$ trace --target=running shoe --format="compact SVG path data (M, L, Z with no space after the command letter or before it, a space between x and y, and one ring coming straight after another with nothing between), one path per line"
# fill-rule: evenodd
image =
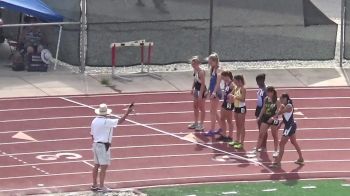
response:
M233 146L235 149L242 149L243 148L243 144L239 143Z
M190 129L196 129L198 127L198 123L194 123L192 124L191 124L187 127Z
M293 163L300 165L304 165L304 160L303 159L299 159L297 160Z
M103 187L98 189L97 192L108 193L113 191L113 190L105 186Z
M276 150L273 154L273 158L277 158L279 156L279 152L277 151Z
M256 152L261 152L266 150L266 148L260 148L258 149L255 147L252 149L258 151Z
M204 130L204 126L200 124L198 124L195 129L195 131L198 131L199 132Z
M227 136L221 135L220 136L217 140L225 142L231 142L232 140L232 138Z
M215 130L210 130L204 134L206 135L204 136L211 137L212 137L220 133L221 131L221 129L214 131Z
M281 168L281 163L272 163L272 164L267 167L271 168Z
M94 185L90 187L90 190L94 192L98 191L99 189L99 187L98 186L94 186Z
M231 146L233 146L239 144L239 142L237 141L233 141L228 144Z

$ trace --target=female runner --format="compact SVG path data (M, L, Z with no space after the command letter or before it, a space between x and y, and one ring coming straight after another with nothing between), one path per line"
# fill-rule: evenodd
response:
M200 64L201 64L198 56L193 56L190 61L194 71L193 76L194 76L194 80L192 86L191 94L193 95L193 101L194 119L194 123L188 126L189 129L194 129L197 131L203 131L204 127L205 111L205 98L206 94L205 79L205 71L201 69ZM199 118L199 114L200 116L200 121L198 124Z
M210 66L210 81L209 85L210 105L210 117L211 123L210 130L204 135L209 136L213 136L219 133L221 131L219 130L215 130L215 126L216 122L220 123L220 118L218 112L217 113L219 102L222 96L222 92L220 87L221 77L221 71L219 67L219 59L218 54L214 53L212 53L208 58L208 63Z
M303 165L304 163L304 158L303 158L301 150L297 142L296 138L296 134L297 124L295 123L293 114L294 112L293 103L288 94L285 94L287 93L281 95L280 99L281 105L278 112L275 116L282 115L283 119L284 120L280 123L279 127L283 124L285 125L284 128L280 143L279 144L279 154L275 161L271 166L272 167L280 167L281 165L281 161L283 156L286 143L287 143L289 139L293 145L298 153L299 157L297 161L295 161L296 164Z
M224 96L220 114L220 119L221 123L220 124L221 126L220 131L221 135L218 140L220 140L226 142L231 142L233 137L233 123L232 114L234 109L234 105L232 102L232 98L229 96L231 95L234 88L233 80L233 76L231 72L229 71L224 71L221 73L221 77L225 84L224 91ZM227 132L227 126L228 128L228 135Z
M245 100L246 96L246 90L244 86L245 85L245 81L243 75L237 75L235 76L234 77L234 82L236 86L233 93L233 99L235 108L234 111L234 115L237 129L236 136L236 141L229 144L235 148L238 149L242 149L243 147L244 142L245 138L245 126L246 106Z
M264 105L257 120L262 122L261 123L260 130L257 145L254 151L253 150L253 154L256 154L258 148L259 149L260 149L264 138L267 133L268 130L271 126L271 130L274 141L274 151L273 156L274 158L278 156L278 142L279 144L278 137L278 123L279 125L278 119L274 119L277 112L277 110L280 106L280 103L277 97L277 92L274 87L270 86L268 87L267 88L267 96L264 101Z

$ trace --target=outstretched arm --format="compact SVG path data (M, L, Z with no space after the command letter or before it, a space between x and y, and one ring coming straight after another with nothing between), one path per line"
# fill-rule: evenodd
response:
M123 123L131 112L133 111L133 106L132 106L130 107L129 107L122 117L118 120L118 125Z

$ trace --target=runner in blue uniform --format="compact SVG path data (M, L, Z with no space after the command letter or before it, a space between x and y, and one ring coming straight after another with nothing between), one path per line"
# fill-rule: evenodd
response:
M201 63L198 56L195 56L190 59L190 61L194 71L193 76L194 76L194 80L192 84L192 88L191 93L193 96L193 101L194 119L194 123L188 126L189 129L194 129L197 131L203 131L204 127L205 113L205 99L206 95L205 76L205 71L201 69L200 65ZM199 115L200 117L200 122L198 122L199 120Z
M224 96L220 114L220 122L221 120L220 126L220 130L221 136L217 139L226 142L230 142L232 141L233 133L233 121L232 117L233 115L234 105L232 102L231 94L234 88L233 80L233 76L231 72L229 71L223 71L221 74L222 80L223 80L225 84L224 89ZM228 128L228 135L227 132L227 126Z
M208 58L208 63L210 66L210 81L209 85L210 105L210 117L211 123L210 130L204 135L209 136L213 136L219 133L221 131L219 130L215 130L215 126L216 122L220 123L220 119L219 115L217 111L218 110L219 102L222 96L222 93L220 88L221 76L221 71L219 68L219 58L217 54L216 53L212 53Z
M300 147L297 142L296 138L296 134L297 125L295 121L294 120L294 114L293 116L294 110L293 104L288 94L282 94L280 98L281 105L278 112L277 112L276 116L278 119L278 115L282 115L283 119L283 122L281 122L278 128L283 124L284 124L284 128L281 140L279 145L280 149L279 151L279 155L275 160L275 162L269 167L279 167L281 166L281 162L284 152L286 143L287 143L289 139L295 148L299 156L299 158L295 163L300 165L304 165L304 161Z

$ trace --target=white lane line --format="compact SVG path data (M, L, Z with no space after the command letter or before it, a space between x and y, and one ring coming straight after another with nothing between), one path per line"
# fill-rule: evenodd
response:
M51 142L49 143L56 142L70 141L85 140L91 140L91 137L83 137L79 138L72 138L60 139L44 140L32 141L12 142L8 142L0 143L0 146L9 145L23 144L34 143L44 143ZM297 140L300 141L324 141L343 140L350 140L350 138L346 138L342 137L340 138L301 138ZM155 145L150 145L130 146L120 146L116 148L132 148L139 147L137 148L144 147L149 147L160 146L158 145L165 146L162 144L153 144ZM207 142L206 145L225 144L222 142ZM172 133L172 134L177 136L177 138L182 136L180 135L186 135L189 133ZM159 137L159 135L143 135L140 137ZM258 141L254 140L247 140L249 141L245 141L245 143L255 143ZM174 145L191 145L191 143L185 143L183 144L179 143ZM268 142L272 142L274 140L267 140ZM165 134L161 136L170 136L166 134ZM112 138L118 138L117 136L113 136ZM171 144L166 144L166 146L173 145ZM189 141L187 140L181 140L184 141Z
M143 182L163 182L166 180L176 180L191 179L220 178L248 176L269 176L269 173L252 173L248 174L241 174L233 175L235 174L223 175L200 176L171 177L167 178L160 178L140 180L113 181L108 181L104 183L113 185L126 183ZM86 184L75 184L55 186L39 187L35 187L16 189L4 189L0 190L0 192L5 192L24 191L28 190L47 189L52 189L72 187L88 186L92 184L90 183ZM349 173L349 171L306 171L300 172L290 172L287 174L315 174L324 173ZM299 179L302 180L320 180L327 179L331 180L340 179L350 179L349 177L342 178L338 177L336 178L319 178ZM149 186L129 187L132 188L140 189L147 188L151 188L168 186L170 185L155 185L153 186ZM256 181L236 181L236 183L257 182L271 182L274 180L260 180ZM227 181L223 182L217 181L219 182L199 183L185 183L188 185L201 184L224 183L228 183ZM283 175L287 173L283 172L281 173L275 173L275 175ZM172 184L173 186L182 185L184 184ZM234 183L235 181L230 180ZM281 180L284 181L286 180Z
M94 165L89 163L88 161L90 160L86 160L82 161L82 162L91 167L94 167ZM92 161L92 160L91 159L91 161Z
M340 186L346 187L350 187L350 184L343 184Z
M126 119L128 122L139 125L143 127L148 128L160 133L167 134L182 141L186 141L196 145L201 146L207 148L230 155L240 159L243 160L253 163L262 167L271 173L275 173L272 170L259 162L252 160L246 158L235 154L233 153L222 150L208 145L192 141L190 141L184 140L184 138L180 136L164 131L160 129L149 126L129 119ZM78 105L84 106L93 110L95 110L95 108L85 104L66 98L62 97L60 98L69 102L74 103ZM120 118L120 116L114 115L112 116L119 118Z
M31 121L53 120L70 119L75 119L92 118L96 116L91 115L89 116L66 116L52 117L40 118L24 119L20 119L4 120L0 121L0 123L22 122ZM337 119L350 119L350 116L340 116L336 117L332 116L324 116L320 117L313 117L303 118L305 117L299 118L294 118L297 120L318 120ZM193 121L179 121L181 122L177 122L151 123L146 123L141 125L139 124L127 124L122 126L140 126L145 125L143 126L161 125L174 124L172 123L182 124L191 122ZM246 122L256 121L256 119L252 118L254 119L246 119ZM211 121L204 121L206 123Z
M181 157L183 158L197 156L208 156L223 155L223 153L219 154L214 152L205 153L201 152L200 153L178 154L157 155L139 156L135 156L119 157L111 158L112 161L128 160L135 159L145 159L164 158L168 158ZM65 164L76 163L83 161L89 162L93 162L93 159L87 159L85 160L71 160L48 162L43 162L32 164L27 164L27 163L19 165L6 165L0 166L0 168L20 167L24 166L41 165L61 164ZM323 151L321 152L332 151L350 151L350 148L348 149L303 149L303 152L316 152ZM328 162L350 162L350 159L343 159L341 160L308 160L305 162L309 163ZM295 149L287 149L289 150L285 150L285 153L295 153ZM283 161L283 163L294 163L294 161ZM245 152L236 152L236 154L245 154ZM267 151L267 153L272 153L275 151ZM271 162L262 162L265 164L269 164ZM91 164L89 163L84 163L87 164ZM236 163L232 163L233 165Z
M81 95L77 95L65 96L68 98L79 98L100 97L116 97L127 96L148 95L156 95L177 94L187 94L190 92L188 91L161 91L157 92L146 92L118 94L113 93L111 94L101 94ZM349 87L276 87L276 90L327 90L349 90ZM45 96L41 97L22 97L4 98L0 98L0 101L5 101L24 100L28 100L49 99L56 99L59 97L50 96ZM255 88L247 88L247 92L252 91L254 92L258 90Z
M84 108L86 107L82 106L76 105L78 106L59 106L39 107L19 108L14 108L4 109L0 110L0 112L18 111L35 110L40 110L61 109L80 108ZM137 105L167 105L172 104L170 105L179 104L191 103L194 101L190 100L182 100L184 101L154 102L138 102ZM292 99L299 100L323 100L342 99L349 99L350 97L296 97ZM318 109L316 108L323 109L321 108L328 109L347 109L350 107L342 106L336 106L332 107L309 107L295 108L298 109ZM109 104L110 107L116 107L120 106L124 107L129 105L128 104L122 103L120 104ZM247 102L254 102L257 100L252 98L253 99L246 99ZM98 105L94 104L95 105L91 105L91 107L98 107ZM247 109L250 111L254 111L255 109L253 108L251 109ZM208 103L211 101L207 100L206 102Z
M88 149L71 149L63 150L45 151L28 152L12 153L10 154L12 155L28 155L43 154L50 153L65 152L90 151L91 151L91 148L86 148ZM306 150L308 149L303 149L303 151L311 152L326 151L346 151L350 150L350 148L344 148L342 149L312 149ZM154 145L150 147L165 147L170 145L160 145L154 146ZM183 144L173 144L169 146L183 146ZM120 147L111 147L111 149L117 149ZM240 154L244 154L246 153L242 153L236 152L235 153ZM293 150L290 150L290 152L291 151L295 152L294 148ZM5 155L0 155L0 157L3 156ZM139 147L135 147L135 148L139 148ZM284 151L289 151L289 150L286 150ZM141 148L145 148L143 147L141 147ZM270 152L269 150L268 152Z
M79 127L61 127L42 129L35 129L21 130L21 132L25 133L36 132L57 131L66 130L74 131L78 129L89 129L92 127L86 126L81 126ZM350 129L350 127L313 127L307 128L309 127L304 127L302 128L298 128L299 131L303 131L322 130L345 130ZM132 137L137 137L148 136L144 134L138 134L136 135L120 135L116 136L117 138ZM183 129L187 131L174 132L174 134L179 134L186 133L186 134L190 133L186 127ZM14 133L18 133L19 131L13 131L9 130L11 131L1 131L0 134ZM246 132L258 132L258 130L256 129L252 129L250 130L246 130ZM159 133L157 134L148 134L151 135L158 136L163 135L167 135L165 134ZM175 121L174 124L176 123ZM119 125L122 126L124 125Z
M19 159L19 158L12 155L10 155L6 153L1 150L0 149L0 153L1 151L3 155L1 156L6 156L15 160L20 163L23 163L19 166L26 166L27 164L27 162L26 162L21 159ZM35 165L33 165L35 164L31 165L31 168L41 172L42 173L46 174L47 176L49 173L43 170L42 170Z

